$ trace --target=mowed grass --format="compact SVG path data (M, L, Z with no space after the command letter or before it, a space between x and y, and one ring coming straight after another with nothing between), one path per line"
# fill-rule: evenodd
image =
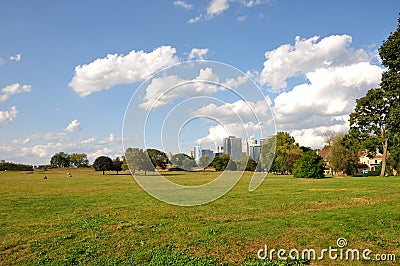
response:
M252 173L246 173L240 181L228 194L209 204L193 207L179 207L160 202L144 192L129 174L116 175L110 172L102 177L101 172L87 171L72 171L73 178L66 178L66 171L29 172L0 172L0 265L35 265L39 264L58 265L175 265L220 265L235 265L240 264L257 265L256 252L267 244L270 249L297 249L312 248L318 251L336 245L336 238L343 237L347 239L349 248L370 249L375 253L397 254L396 262L385 262L389 265L395 265L400 259L400 177L389 177L305 179L297 179L290 176L268 176L256 191L249 193L248 188ZM216 177L218 173L196 173L174 172L166 175L169 179L181 184L196 184L208 182ZM327 259L320 261L311 261L310 265L349 265L348 261L331 261ZM362 265L367 261L350 261L351 265ZM379 264L370 260L369 265ZM45 174L49 179L43 180Z

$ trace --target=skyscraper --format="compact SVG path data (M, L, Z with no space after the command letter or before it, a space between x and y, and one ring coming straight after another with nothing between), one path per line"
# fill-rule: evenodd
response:
M258 141L253 138L254 137L250 137L247 141L247 155L253 159L253 160L258 161L260 157L261 146L256 142Z
M201 151L201 147L200 145L196 145L194 148L194 159L198 165L200 159L202 155Z
M224 138L223 142L224 148L224 152L225 154L229 154L232 160L240 160L242 157L242 138L237 138L234 136L229 136L228 138Z

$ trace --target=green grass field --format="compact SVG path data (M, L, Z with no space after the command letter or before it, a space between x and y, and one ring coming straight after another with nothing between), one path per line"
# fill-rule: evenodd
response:
M129 174L115 175L111 172L107 175L92 171L72 171L73 178L66 178L66 171L29 172L0 172L0 248L1 252L0 265L30 265L34 264L63 265L220 265L264 265L256 257L256 252L267 244L269 248L298 249L311 248L318 250L336 245L336 241L340 236L347 239L349 248L370 249L375 253L397 254L396 262L387 262L383 264L394 265L400 261L400 177L341 178L311 179L297 179L290 176L268 176L260 187L252 193L247 190L251 175L247 172L237 186L222 198L209 204L195 207L181 207L169 205L153 198L144 192ZM169 175L170 179L182 184L193 182L206 182L215 178L218 173L194 173L174 172ZM348 265L349 261L332 261L327 258L321 261L311 261L310 265ZM350 261L350 265L381 264L373 261ZM292 265L302 265L301 260ZM45 174L49 179L43 180Z

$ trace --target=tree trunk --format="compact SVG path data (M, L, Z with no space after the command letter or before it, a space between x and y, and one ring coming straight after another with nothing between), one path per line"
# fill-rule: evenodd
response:
M381 171L380 176L385 176L386 168L387 149L388 143L388 138L385 138L384 142L383 143L383 154L382 163L382 167Z
M104 172L105 172L103 169L102 173L104 176Z

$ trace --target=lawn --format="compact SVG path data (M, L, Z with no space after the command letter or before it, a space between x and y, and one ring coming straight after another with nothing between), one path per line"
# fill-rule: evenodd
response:
M240 264L251 265L274 264L257 259L257 251L267 244L269 249L301 250L307 248L319 251L330 246L336 246L336 240L341 237L347 238L348 248L371 249L374 253L397 254L396 263L386 262L387 265L395 265L400 259L400 177L355 177L314 179L297 179L290 176L268 176L260 187L254 192L247 191L252 173L246 173L239 183L227 194L218 200L202 206L184 207L169 205L153 198L141 189L130 175L109 173L103 176L99 172L87 171L71 171L73 178L66 178L66 171L28 172L0 172L0 248L1 252L0 265L29 265L33 264L64 265L211 265L235 265ZM215 178L219 173L196 173L174 172L169 174L168 178L180 184L203 183ZM310 265L333 265L327 257L321 261L310 261ZM335 265L348 265L349 261L336 261ZM361 265L367 261L350 261L352 265ZM298 261L291 264L300 265L307 262ZM380 264L369 260L370 265ZM49 179L43 180L45 174Z

